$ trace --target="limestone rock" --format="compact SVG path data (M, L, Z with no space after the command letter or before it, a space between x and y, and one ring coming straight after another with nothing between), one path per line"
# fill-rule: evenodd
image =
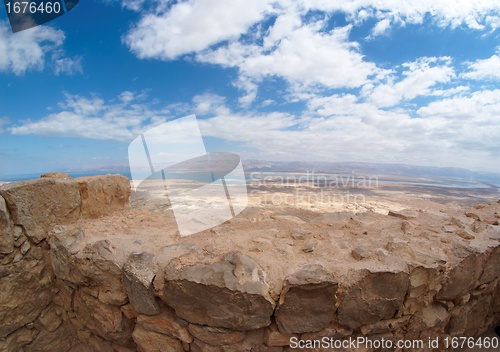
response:
M53 295L51 291L54 280L54 278L49 266L45 261L43 250L39 246L31 249L26 256L22 260L6 265L0 267L0 278L1 282L0 299L0 338L5 336L24 325L34 321L51 301Z
M440 324L445 325L449 321L450 315L446 308L440 304L434 303L427 306L418 312L417 316L421 318L422 322L424 323L426 327L430 328Z
M106 175L104 176L85 177L74 179L78 184L81 197L81 208L82 216L86 218L95 218L112 213L112 212L123 209L129 205L130 193L130 184L128 179L120 175Z
M133 327L132 322L124 317L119 307L103 303L96 298L77 290L74 296L74 309L76 314L76 318L87 328L95 334L107 340L112 340L125 343L129 342Z
M340 325L336 321L332 321L326 328L317 332L307 333L301 335L301 339L308 340L320 339L324 337L335 339L340 339L349 336L353 334L353 330Z
M74 256L78 251L78 244L82 241L84 234L82 230L78 228L73 228L69 229L64 227L57 227L50 234L48 240L50 247L51 264L54 271L55 275L61 279L66 280L75 284L79 284L83 285L87 283L81 269L78 265L77 260Z
M394 330L399 329L407 324L411 317L409 314L408 316L404 316L400 318L384 320L378 322L370 325L365 325L361 327L361 331L363 335L372 335L389 332Z
M139 325L137 325L133 332L132 337L134 341L137 345L139 352L181 352L184 350L181 341L169 336L165 335L152 331L147 330Z
M269 325L274 308L274 302L269 294L269 286L264 272L253 259L240 252L231 252L221 260L210 265L202 264L190 266L183 266L166 270L164 294L162 298L167 304L174 308L178 316L192 323L239 330L255 329Z
M482 274L479 280L478 284L482 284L490 282L500 277L500 246L493 249L490 254L486 263Z
M71 329L69 325L65 324L66 325L59 325L54 331L49 331L42 329L32 342L25 347L24 351L29 352L61 351L68 351L73 343L75 339Z
M8 335L5 339L0 339L0 351L18 351L31 342L32 342L39 333L39 331L35 329L30 329L23 327Z
M15 224L22 225L26 231L28 236L33 242L38 243L45 238L48 230L55 224L68 224L77 220L80 215L80 194L77 183L68 180L60 179L44 178L38 180L7 184L0 189L0 193L5 199L11 213L12 219Z
M191 343L193 339L187 328L188 323L176 317L169 307L162 307L162 312L155 316L139 315L137 318L137 324L147 330L170 336L176 338L185 343Z
M8 254L13 252L14 248L14 240L12 230L10 217L4 198L0 196L0 254Z
M210 345L215 346L235 344L245 339L246 336L244 332L240 331L229 330L227 329L207 326L203 326L195 324L189 324L188 327L189 332L193 335L193 337Z
M489 296L483 296L466 304L465 306L457 307L453 310L450 322L448 326L450 335L455 336L474 336L480 333L484 330L485 317L487 317L492 308L491 302L493 297Z
M35 326L39 328L39 330L46 330L52 332L56 330L60 326L62 322L62 318L57 314L54 306L50 306L42 311L40 315L36 321Z
M402 209L404 210L396 211L390 210L388 213L389 216L397 217L406 220L408 220L416 218L418 214L416 211L409 209Z
M370 251L361 247L357 247L353 250L352 250L351 254L353 258L359 261L370 257L371 255Z
M278 220L282 220L292 222L298 225L305 224L306 222L298 217L297 216L289 215L275 215L271 217Z
M122 305L128 302L128 298L127 293L122 281L123 272L118 263L117 256L117 249L111 244L109 240L101 240L87 245L84 249L79 250L79 242L84 235L81 230L70 226L57 233L51 233L49 240L51 250L50 253L55 274L60 278L68 281L74 284L83 286L85 291L92 296L97 297L103 302L114 305Z
M276 322L280 331L284 333L300 333L316 331L320 330L326 327L331 320L336 310L336 301L335 296L338 285L335 279L319 265L308 265L295 274L288 278L280 295L279 304L275 313Z
M411 271L410 274L409 288L404 304L405 310L405 314L414 314L422 310L423 308L432 303L436 294L441 288L441 282L442 284L445 269L444 265L439 265L439 264L432 267L428 267L418 266Z
M401 272L396 273L390 272L370 272L363 278L356 283L340 291L337 295L339 300L338 317L339 323L348 327L354 329L366 324L372 324L384 319L390 319L395 317L396 312L402 308L403 301L407 292L409 283L409 278L408 274Z
M124 278L124 282L128 295L130 303L135 310L140 314L153 315L158 314L160 310L153 291L152 282L156 274L152 255L148 253L132 253L129 257L127 263L123 266Z
M45 173L41 175L40 174L40 178L54 178L65 179L69 179L71 178L69 174L61 172L48 172L50 173Z
M446 280L441 289L436 296L436 300L452 300L464 295L473 289L478 281L482 273L485 260L485 255L472 253L464 259L457 265L447 273Z
M271 324L265 331L264 336L264 341L266 345L271 347L276 346L287 346L290 344L290 340L293 336L297 336L293 334L291 334L281 333L275 324Z

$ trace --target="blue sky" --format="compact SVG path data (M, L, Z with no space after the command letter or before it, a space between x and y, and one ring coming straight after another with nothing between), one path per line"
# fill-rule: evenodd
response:
M382 162L420 165L466 167L472 170L500 172L500 3L487 0L400 1L358 0L340 2L323 0L198 0L180 1L158 0L89 0L81 2L69 13L45 25L12 34L4 7L0 11L0 176L63 170L89 170L128 166L127 149L129 143L142 132L167 121L195 113L209 150L238 152L244 159Z

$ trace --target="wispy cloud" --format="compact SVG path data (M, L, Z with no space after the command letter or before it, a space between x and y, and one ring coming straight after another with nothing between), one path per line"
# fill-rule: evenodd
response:
M500 57L497 53L489 58L482 60L478 60L474 62L469 64L469 71L462 74L462 78L463 77L467 79L478 80L500 80Z
M65 38L64 32L47 26L38 26L31 29L13 34L8 27L6 22L0 21L0 72L13 73L16 75L22 75L29 71L41 71L47 66L51 67L56 74L72 74L77 72L81 72L81 59L73 59L66 57L62 48Z
M167 121L170 115L168 109L155 109L139 102L141 95L136 96L133 92L125 91L112 101L105 101L97 96L85 97L76 95L66 94L65 100L59 104L59 112L47 115L36 121L27 120L18 125L10 126L9 131L14 135L32 135L74 137L103 140L130 141L144 130Z

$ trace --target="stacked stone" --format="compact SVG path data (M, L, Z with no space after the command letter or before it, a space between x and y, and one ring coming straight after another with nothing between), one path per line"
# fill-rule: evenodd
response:
M0 351L67 351L76 346L80 346L80 342L75 336L75 329L68 315L72 308L72 304L66 300L70 287L55 276L51 265L50 250L47 237L49 232L55 224L71 224L81 218L92 218L105 215L128 206L130 195L129 181L124 176L114 175L86 178L71 179L66 174L52 174L38 180L5 184L0 187Z

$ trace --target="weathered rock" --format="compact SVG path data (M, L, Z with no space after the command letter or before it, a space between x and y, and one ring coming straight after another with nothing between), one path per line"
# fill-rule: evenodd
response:
M50 173L45 173L41 175L40 174L40 178L54 178L65 179L69 179L71 178L69 174L61 172L48 172Z
M68 224L77 220L80 215L80 193L78 188L78 184L70 180L44 178L38 180L7 184L0 189L0 194L5 198L14 223L23 226L26 231L26 234L33 242L38 243L45 238L48 230L55 224Z
M428 267L418 266L411 270L410 275L409 288L404 302L405 314L414 314L420 311L434 300L434 297L441 287L445 269L444 265L437 264L433 267Z
M352 250L351 254L353 258L359 261L370 257L371 256L371 252L368 250L361 247L356 247L356 248Z
M288 346L290 343L290 339L294 336L298 336L294 334L288 334L280 332L275 324L271 324L265 331L264 336L264 341L266 345L271 347L276 346Z
M38 318L35 323L35 327L36 327L40 330L46 330L52 332L56 330L62 323L62 318L57 314L54 306L49 306L43 310Z
M76 314L76 318L87 328L95 334L107 340L113 340L119 342L128 343L133 329L133 323L128 319L124 317L119 307L103 303L96 298L77 290L74 296L74 309Z
M61 351L68 351L71 347L75 339L72 331L69 325L65 324L66 325L60 325L54 330L50 331L42 329L32 342L25 347L24 351L29 352Z
M157 314L161 311L154 295L152 284L153 279L156 275L155 266L152 255L148 253L144 253L132 253L129 257L127 263L123 266L124 282L128 295L130 303L135 310L140 314L153 315Z
M240 331L236 331L223 328L219 328L207 326L203 326L194 324L189 324L188 327L189 332L193 335L193 337L210 345L215 346L228 345L237 343L245 339L246 336L244 332Z
M483 332L485 325L485 317L487 317L492 308L491 302L493 298L490 296L483 296L476 300L474 300L463 306L455 308L452 313L451 319L448 326L448 333L453 336L474 336Z
M399 329L407 324L411 317L410 315L395 319L383 320L373 324L361 326L361 331L363 335L372 335L389 332L394 330Z
M467 228L462 228L464 229L459 229L454 233L464 239L469 240L475 239L476 236L475 235L472 231Z
M390 210L388 213L389 216L397 217L406 220L408 220L416 218L418 214L416 211L409 209L402 209L404 210L396 211Z
M7 208L4 198L0 196L0 254L8 254L13 252L14 248L14 241L11 223L10 215Z
M147 330L156 332L176 338L183 342L191 343L193 339L187 328L188 323L176 317L169 307L163 307L162 312L155 316L139 315L137 318L137 324Z
M335 296L338 285L335 279L319 265L309 265L287 279L280 295L279 304L275 312L276 322L280 331L284 333L301 333L321 330L326 327L331 320L336 310L336 301Z
M29 329L25 327L21 327L21 328L17 330L9 335L4 339L0 339L0 351L19 351L25 346L34 340L39 333L39 331L35 329Z
M89 294L108 304L117 305L122 305L128 302L128 298L127 293L122 281L123 272L117 261L117 249L111 244L109 240L100 240L86 246L79 252L78 244L83 236L82 231L78 228L69 227L63 229L57 233L51 233L49 240L51 248L51 253L52 264L54 271L57 276L74 284L84 286L84 290Z
M225 256L223 260L209 265L202 264L166 270L165 285L163 300L169 305L174 308L178 316L192 323L239 330L255 329L269 325L271 316L274 309L274 302L269 295L269 286L266 281L266 276L264 272L253 259L239 252L232 252Z
M305 333L301 335L301 339L308 340L320 339L324 337L335 339L340 339L349 336L353 334L353 330L340 325L337 322L333 321L326 328L317 332Z
M180 352L184 350L181 341L172 337L152 331L147 330L139 325L137 325L133 332L132 337L134 341L137 345L139 352Z
M447 273L445 282L441 290L437 293L436 298L438 300L452 300L464 295L475 287L482 273L485 260L485 256L481 254L477 254L473 253L468 256Z
M0 299L0 337L4 337L22 326L34 321L51 301L53 294L51 291L54 277L45 259L43 251L39 246L31 249L24 258L16 262L0 267L0 278L1 282Z
M479 280L478 284L482 284L490 282L500 277L500 246L493 249L490 254L487 260L482 274Z
M130 183L128 179L120 175L105 175L107 176L85 177L75 179L79 186L81 201L81 208L82 216L86 218L95 218L106 215L129 206L130 192Z
M272 218L280 220L283 220L292 222L298 225L305 224L306 222L298 217L297 216L287 215L273 215Z
M354 329L367 324L372 324L384 319L392 319L402 307L403 301L408 289L409 281L409 275L403 272L394 273L390 272L374 272L368 273L364 278L348 287L338 291L337 296L339 300L338 317L339 323L348 327Z
M434 303L427 306L418 312L416 316L420 318L427 328L430 328L439 325L446 325L450 318L450 314L447 309L442 304Z
M56 227L49 235L48 241L50 245L51 264L54 271L55 275L61 279L66 280L75 284L83 285L87 284L84 276L79 267L76 258L72 255L78 254L78 244L82 241L84 234L82 230L78 228L73 228L69 229L64 227Z

